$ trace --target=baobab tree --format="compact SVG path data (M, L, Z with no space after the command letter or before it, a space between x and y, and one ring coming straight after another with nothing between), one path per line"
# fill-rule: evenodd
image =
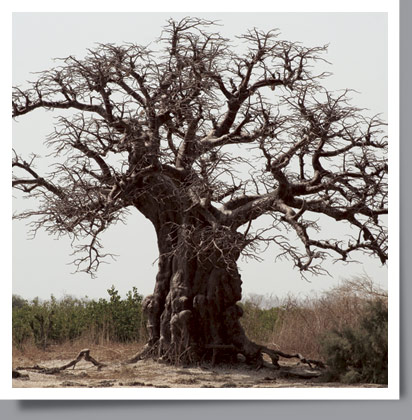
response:
M26 88L14 87L12 106L14 119L38 109L60 111L54 130L46 140L56 162L46 175L36 169L36 155L25 159L13 151L13 187L38 200L38 209L18 213L15 218L31 218L34 231L41 228L58 235L65 234L76 240L76 269L93 274L105 256L98 236L111 225L124 218L129 208L135 208L150 220L156 233L159 252L158 271L153 294L144 299L144 308L148 321L149 339L143 351L134 358L157 357L167 361L229 360L243 355L247 363L262 363L262 353L269 354L275 364L280 353L248 340L240 323L241 278L236 264L240 256L257 256L262 245L271 244L302 273L321 273L326 257L348 261L357 252L373 255L385 263L387 259L387 232L383 218L387 213L387 141L384 122L351 105L349 89L332 93L321 86L328 73L315 71L327 47L305 47L299 43L282 40L276 29L267 33L254 28L238 38L241 43L240 53L216 29L216 23L192 17L179 21L169 20L153 49L133 44L122 45L100 44L82 59L71 56L61 60L58 66L43 72ZM347 226L348 234L343 238L336 237L332 228L322 231L321 226L327 219ZM136 242L145 240L136 233Z

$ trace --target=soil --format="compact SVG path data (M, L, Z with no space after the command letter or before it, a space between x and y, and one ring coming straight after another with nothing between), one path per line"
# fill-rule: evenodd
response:
M385 387L381 385L363 384L351 385L322 381L322 371L290 360L280 360L281 368L277 370L266 366L258 370L245 364L235 365L212 366L209 364L195 367L175 366L164 364L151 360L143 360L133 364L122 364L126 360L136 352L136 346L94 346L90 347L90 355L106 366L99 368L83 359L73 367L54 374L41 373L28 367L39 366L43 368L50 368L62 366L74 359L82 348L66 346L56 346L45 351L33 349L22 352L14 351L13 358L13 369L17 369L21 377L12 379L14 388L46 388L85 387L89 388L110 387L199 388L223 388L227 387L236 388L277 388L292 387L296 388L327 387L333 388L340 387Z

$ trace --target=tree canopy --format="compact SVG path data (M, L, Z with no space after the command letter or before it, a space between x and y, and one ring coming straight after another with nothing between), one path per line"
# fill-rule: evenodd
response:
M259 243L276 243L280 254L291 258L300 271L322 272L322 260L330 255L346 261L353 250L376 255L383 264L387 258L387 232L381 216L387 214L387 142L385 124L378 116L368 117L350 102L350 89L332 93L320 85L328 73L316 73L316 63L322 60L327 47L305 47L299 43L282 40L278 31L263 32L254 28L238 38L241 48L237 48L217 31L215 22L194 18L185 18L178 22L170 19L153 49L135 44L118 45L104 44L92 50L82 59L71 56L60 60L60 65L44 72L27 89L13 88L13 117L17 118L37 109L75 111L68 114L63 111L53 132L46 141L57 159L49 174L37 173L34 156L26 160L15 151L12 164L14 169L13 186L40 200L38 209L21 213L16 218L33 217L34 229L44 227L50 232L92 239L77 249L81 253L75 264L89 273L97 268L102 254L98 235L123 216L130 205L136 207L156 225L160 223L160 212L170 211L163 206L164 200L175 200L183 213L193 208L209 223L198 243L204 251L208 247L227 251L228 244L236 251L255 256ZM349 239L335 238L332 232L322 232L321 221L323 216L350 226ZM271 222L264 228L254 229L254 220L268 214ZM292 242L284 232L293 231L301 243ZM185 223L185 230L193 229L189 223Z

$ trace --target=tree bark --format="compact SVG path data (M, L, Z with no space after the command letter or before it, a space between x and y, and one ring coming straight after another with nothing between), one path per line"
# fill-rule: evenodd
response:
M184 222L179 224L170 220L155 224L160 254L154 292L143 301L143 308L147 321L149 340L142 352L129 362L133 362L146 357L151 357L173 363L197 363L202 361L221 362L235 362L241 353L247 362L261 365L263 361L261 353L262 347L253 343L247 338L239 320L243 313L242 309L237 303L241 298L241 279L236 262L241 251L234 243L239 234L222 228L212 227L198 215L185 217Z

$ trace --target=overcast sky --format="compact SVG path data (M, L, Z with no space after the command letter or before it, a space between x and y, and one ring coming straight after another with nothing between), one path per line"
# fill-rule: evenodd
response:
M231 39L253 27L265 30L280 28L282 38L294 41L300 41L307 46L330 45L326 59L333 64L326 69L334 74L324 83L328 89L352 88L360 93L354 97L354 104L368 109L370 114L382 113L387 119L387 14L371 13L257 13L204 14L196 13L196 16L221 20L221 33ZM35 240L28 240L26 222L13 221L13 292L28 298L38 297L47 298L53 293L57 298L65 294L95 298L107 296L106 290L113 284L123 295L135 285L144 296L151 293L154 286L157 252L155 233L147 219L133 211L126 224L114 226L105 233L103 242L107 250L119 255L116 261L101 266L95 280L83 273L73 275L74 267L68 264L71 260L70 240L65 238L56 239L40 231ZM139 13L78 14L68 13L18 13L13 16L13 85L23 85L25 80L33 80L37 76L31 73L41 71L53 66L52 58L71 55L84 56L87 48L92 48L96 42L124 43L129 42L148 44L157 38L168 17L179 18L189 14ZM339 263L326 265L332 276L310 277L310 282L303 280L290 262L275 262L274 249L263 254L264 262L240 261L244 295L252 293L282 297L290 293L302 295L328 289L344 278L367 274L383 287L387 287L387 270L376 258L364 257L361 264L346 265ZM13 147L25 157L34 152L44 156L47 152L42 145L45 136L53 130L53 118L57 113L38 111L19 118L13 125ZM21 211L30 203L17 197L13 202L14 211ZM48 170L39 163L37 167L40 173Z

